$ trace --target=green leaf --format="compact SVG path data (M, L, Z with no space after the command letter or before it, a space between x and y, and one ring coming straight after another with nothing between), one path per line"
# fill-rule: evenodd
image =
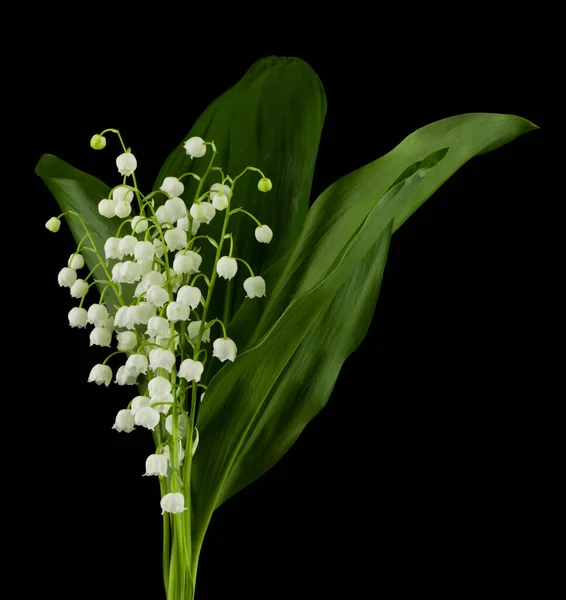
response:
M98 204L101 199L108 198L110 188L98 179L73 167L64 161L50 154L45 154L40 159L35 169L36 174L43 180L55 198L62 211L73 211L80 214L91 235L97 250L104 259L104 243L108 237L115 236L121 221L117 218L110 219L104 218L98 213ZM93 252L85 251L83 255L89 270L94 269L94 278L100 280L107 280L107 274L102 266L97 266L98 260ZM65 218L73 236L77 243L84 237L85 233L84 229L78 218L72 215L66 215ZM105 295L105 299L117 301L113 291L110 287ZM106 284L98 284L99 292L103 289ZM87 241L86 245L91 246Z
M239 82L209 105L183 140L197 135L208 141L213 140L219 150L215 166L221 166L226 174L235 177L248 166L258 167L272 180L273 188L269 193L260 193L257 187L260 174L248 173L238 182L231 207L242 207L274 230L274 237L269 245L257 243L254 234L256 224L244 214L235 215L230 221L230 232L234 235L234 255L244 258L257 273L261 273L292 247L298 237L308 210L313 173L326 109L325 94L319 78L307 63L297 58L268 57L258 61L249 69ZM249 275L242 269L230 283L218 282L209 313L229 319L244 297L242 282ZM166 176L177 176L189 171L203 175L211 155L191 160L180 143L166 161L158 176L155 187L159 187ZM198 184L192 177L183 179L186 188L183 197L188 205L192 203ZM210 225L201 225L199 232L218 238L222 219L216 217ZM220 180L220 174L215 172L203 191ZM206 246L201 249L206 262L212 255L212 249Z
M257 323L254 332L244 343L237 336L235 341L247 349L236 361L219 371L209 385L199 418L200 445L193 462L194 546L199 547L214 508L262 474L284 454L308 422L327 401L343 360L357 345L371 316L382 272L390 232L396 229L447 179L470 158L497 147L534 128L531 123L514 116L482 114L470 114L443 120L418 130L387 155L344 177L328 188L313 205L295 247L284 261L272 269L278 280L268 291L268 298L263 309L251 308L247 299L228 331L244 332L245 324ZM324 344L324 315L331 317L336 355ZM364 286L360 273L374 267L374 297ZM360 325L347 333L335 322L347 322L351 318ZM360 295L360 304L354 308L347 300ZM307 355L317 352L318 362L310 362ZM303 393L306 405L297 404L297 395Z

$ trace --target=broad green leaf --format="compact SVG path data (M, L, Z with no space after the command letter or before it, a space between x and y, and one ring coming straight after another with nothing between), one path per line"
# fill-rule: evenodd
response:
M108 237L115 236L121 221L117 218L110 219L104 218L98 213L98 204L101 199L108 198L110 188L98 179L73 167L64 161L50 154L46 154L41 157L34 171L45 183L55 198L62 211L73 211L80 214L91 235L98 252L104 258L104 243ZM97 266L98 260L93 252L85 251L83 255L89 270L95 268L94 277L99 280L103 281L108 279L107 274L102 266ZM84 229L77 217L70 215L64 216L74 238L79 242L85 235ZM108 299L116 299L111 287L106 293ZM98 287L101 292L105 284L99 284ZM92 245L87 242L86 246Z
M273 182L273 190L262 194L257 188L259 173L248 173L238 182L231 207L241 206L273 229L274 237L269 245L257 243L254 234L256 224L247 216L239 214L231 218L229 230L234 235L235 255L245 259L257 273L261 273L287 251L297 239L308 210L314 168L326 107L324 90L318 77L308 64L297 58L270 57L259 60L246 73L239 82L210 104L166 161L157 178L155 188L159 187L166 176L178 176L190 170L202 176L210 159L210 149L205 157L192 160L187 156L181 142L193 136L214 141L218 149L215 165L221 166L227 175L236 176L248 166L260 168ZM210 313L229 319L244 297L242 284L248 273L242 269L230 283L218 282ZM186 188L183 197L188 205L192 203L198 183L189 177L183 180ZM218 237L222 220L218 215L210 225L202 225L199 232ZM202 250L205 262L212 256L213 249L203 245ZM215 172L204 190L221 177Z
M311 208L300 237L283 266L277 265L278 281L268 292L268 299L262 311L250 310L246 300L233 324L239 332L250 314L260 318L254 333L244 344L246 350L236 361L218 372L211 382L199 418L200 445L193 464L193 498L195 515L194 545L199 546L214 508L231 495L258 477L281 457L315 413L312 406L323 407L334 384L342 361L331 361L303 385L312 386L317 400L310 399L304 411L296 410L297 381L289 365L299 365L301 346L315 348L320 331L316 323L326 309L336 319L347 319L348 304L334 299L368 254L373 244L386 242L389 229L396 229L447 179L470 158L495 148L536 127L523 119L509 115L470 114L443 120L418 130L387 155L337 181L320 196ZM356 343L341 340L346 350ZM264 444L269 431L271 446ZM351 295L357 291L348 286Z

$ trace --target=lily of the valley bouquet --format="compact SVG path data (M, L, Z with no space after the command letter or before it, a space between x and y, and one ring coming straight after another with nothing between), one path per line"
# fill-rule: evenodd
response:
M365 336L376 303L392 234L437 188L470 158L501 146L536 126L521 118L502 114L469 114L448 118L419 129L386 155L338 180L309 206L310 188L326 105L323 89L315 73L302 60L270 58L257 62L236 85L211 104L166 161L151 191L141 191L136 182L137 158L118 130L108 129L92 136L91 146L115 160L118 174L112 188L50 155L43 156L36 169L58 201L62 213L48 220L46 228L57 233L64 217L77 242L65 264L59 265L58 282L77 302L68 315L69 326L88 329L90 344L108 349L106 358L84 370L89 381L102 386L119 385L129 389L129 401L108 422L121 435L144 429L152 434L156 450L145 458L145 474L160 482L163 529L163 574L167 600L194 599L199 554L207 528L215 509L274 465L292 445L307 424L327 402L341 366Z

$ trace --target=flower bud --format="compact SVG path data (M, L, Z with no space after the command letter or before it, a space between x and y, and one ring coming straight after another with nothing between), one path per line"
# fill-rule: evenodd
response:
M216 269L219 276L229 280L233 278L237 271L237 261L233 258L227 256L223 256L218 261Z
M170 394L172 389L172 385L169 380L162 376L158 376L151 379L148 384L148 390L151 400L156 402L161 401L167 401L163 399Z
M105 148L106 144L106 138L100 134L96 134L91 137L90 144L91 148L97 150L101 150Z
M158 424L160 420L160 413L155 410L149 406L144 406L137 410L134 416L134 421L136 425L142 426L153 431Z
M151 401L149 397L145 396L136 396L132 401L130 410L135 417L136 412L143 407L149 407Z
M61 225L61 221L57 218L56 217L52 217L45 223L45 227L50 231L55 233L59 230Z
M179 370L178 375L185 379L189 382L194 381L200 381L204 368L204 364L199 361L195 361L191 359L185 359L181 364Z
M160 505L162 509L162 513L167 512L175 514L181 513L188 509L184 505L184 494L176 492L178 493L169 493L164 496L163 497L160 502Z
M189 337L192 342L196 342L200 331L201 321L192 321L188 324L187 331ZM210 327L206 327L207 324L205 324L205 328L202 335L201 342L205 343L210 341Z
M205 155L206 151L206 147L205 143L203 139L199 137L191 137L184 143L184 147L186 154L190 156L190 159L199 158Z
M173 269L176 274L181 275L194 272L194 267L192 259L190 255L180 252L176 254L173 264Z
M108 387L112 379L112 372L111 368L107 365L97 364L91 370L88 378L88 382L94 382L99 385L103 384Z
M83 268L85 263L84 258L80 253L75 253L69 257L68 266L70 268L76 270Z
M175 355L171 351L163 349L152 349L149 354L150 368L154 371L160 368L164 369L170 373L172 369L175 364Z
M222 362L227 360L234 361L237 353L237 348L235 343L231 339L227 338L219 338L214 341L213 346L213 357L217 358Z
M120 432L124 431L128 433L132 431L135 427L134 417L129 409L121 409L118 413L116 417L115 423L112 428Z
M134 354L129 356L125 364L125 368L129 375L136 377L143 373L143 374L147 374L148 365L148 361L147 357L142 354Z
M181 229L177 228L172 228L174 229L167 230L164 235L165 242L169 251L173 251L180 250L184 249L187 244L187 236L186 232Z
M146 471L145 476L156 475L162 477L167 477L168 463L167 457L162 454L151 454L146 460Z
M148 221L144 217L136 216L132 218L131 225L132 231L136 233L140 233L145 232L148 228Z
M98 211L100 215L107 218L111 218L116 216L116 203L112 200L106 199L102 199L98 204Z
M167 319L171 322L175 322L189 319L190 310L190 306L177 302L172 302L167 305L166 313Z
M122 218L126 218L131 214L132 210L131 204L125 201L121 201L119 202L115 202L114 205L115 216Z
M175 177L166 177L164 180L162 185L159 189L167 193L172 197L177 197L182 195L184 191L184 184Z
M111 343L112 335L112 329L105 327L95 327L91 332L89 337L90 341L90 345L97 345L103 347L110 347Z
M176 298L177 302L187 305L194 309L202 302L202 294L199 288L197 287L185 285L178 290Z
M74 307L69 311L68 316L69 324L71 327L84 328L88 321L88 315L87 310L81 307Z
M122 176L130 176L136 170L137 166L137 161L134 155L130 152L126 152L118 156L116 160L116 164L119 172Z
M120 386L127 385L135 385L137 382L137 376L132 376L126 369L124 364L117 370L115 382Z
M63 267L60 271L58 275L58 282L60 287L67 287L71 288L77 279L76 271L68 267Z
M119 250L119 246L120 240L115 237L109 237L106 241L104 245L105 259L121 259L122 257Z
M272 184L271 180L265 177L264 177L260 179L258 183L258 187L259 191L264 192L269 192L272 188Z
M89 287L88 283L81 279L77 279L73 284L70 289L70 293L73 298L81 298L85 296L88 291Z
M256 276L254 277L250 277L245 280L243 284L245 290L248 298L263 297L266 295L266 287L265 280L260 276Z
M116 334L118 344L117 349L120 351L124 351L133 350L137 345L137 337L135 332L129 331L121 332Z
M186 437L188 429L189 422L186 416L182 413L177 416L177 435L180 439ZM173 415L169 415L166 419L165 424L166 431L171 435L173 435Z
M147 334L154 337L157 336L165 337L169 336L170 332L170 328L169 323L166 319L162 317L155 316L149 319L147 327Z
M126 187L124 186L116 187L112 193L112 198L116 203L120 202L124 202L131 203L134 197L134 192Z
M270 227L266 225L259 225L255 230L255 236L257 241L263 243L269 243L273 237L273 233Z

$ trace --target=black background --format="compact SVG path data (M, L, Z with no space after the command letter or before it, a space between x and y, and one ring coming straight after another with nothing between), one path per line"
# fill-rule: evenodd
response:
M24 179L34 185L28 224L41 251L31 257L39 264L29 303L36 309L40 297L42 322L33 326L44 356L26 385L31 395L42 381L27 440L33 467L29 483L35 491L29 512L37 562L35 585L60 597L161 598L161 523L157 481L141 477L152 436L138 430L128 436L110 430L116 412L129 401L129 390L112 386L107 390L86 383L90 367L105 355L89 345L86 332L67 328L67 312L74 304L55 278L74 246L67 230L52 236L42 225L57 209L54 199L31 171L42 153L50 152L109 183L115 182L115 139L103 153L90 150L90 135L110 126L119 128L139 160L138 182L147 191L161 164L209 102L238 80L254 61L269 54L299 56L311 64L326 87L328 110L314 179L313 198L341 176L379 157L420 126L455 114L480 111L518 114L542 127L488 155L470 161L394 235L380 300L363 345L346 361L329 403L278 465L216 512L205 540L198 574L198 600L225 598L401 597L426 592L448 597L544 587L544 572L552 572L552 558L541 567L546 527L543 507L551 497L545 461L559 443L547 430L555 399L534 374L533 341L539 326L532 314L532 298L541 292L540 246L536 238L545 160L552 120L544 110L549 89L540 51L514 25L496 47L477 41L491 35L489 27L470 36L456 26L449 40L443 28L408 44L382 39L380 26L372 37L331 35L319 44L268 43L268 34L237 42L190 34L184 39L162 39L166 26L143 40L87 21L43 33L23 89L35 99L22 125L30 160Z

